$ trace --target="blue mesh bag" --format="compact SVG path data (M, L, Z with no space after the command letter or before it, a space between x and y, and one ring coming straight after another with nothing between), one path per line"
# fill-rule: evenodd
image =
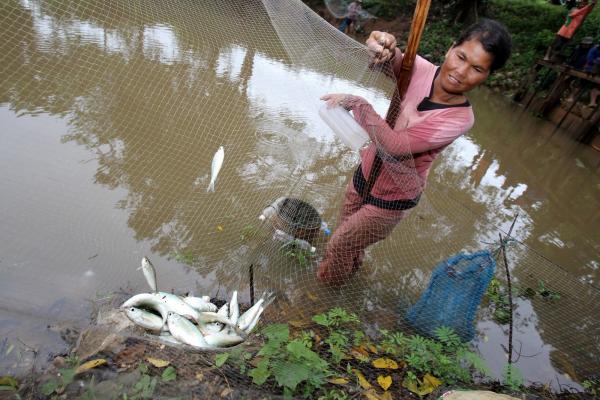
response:
M435 331L437 327L446 326L452 328L465 341L470 341L475 335L474 322L475 314L487 287L494 275L496 263L488 250L469 254L459 253L440 263L435 267L428 286L417 302L408 311L406 319L416 330L425 335L435 338Z

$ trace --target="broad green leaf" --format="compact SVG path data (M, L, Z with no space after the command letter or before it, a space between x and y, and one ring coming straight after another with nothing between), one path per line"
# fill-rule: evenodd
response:
M320 314L312 317L312 320L316 323L323 326L329 326L330 324L330 322L326 316L322 314Z
M273 366L274 376L279 385L290 388L293 391L300 382L307 380L310 376L312 371L308 365L304 364L285 362L283 362Z
M162 376L161 375L163 381L166 382L171 381L176 379L176 369L171 366L169 366L163 371Z
M73 380L75 375L75 370L71 368L64 368L66 369L61 369L59 370L61 377L63 385L64 386L66 386L70 384Z
M54 392L58 387L59 386L57 381L52 379L48 381L42 385L41 390L42 394L48 396Z
M266 381L271 374L268 367L269 365L269 359L265 359L258 363L258 367L249 371L248 375L253 378L253 383L260 386Z
M215 365L218 367L220 367L226 362L230 355L229 353L220 353L222 354L217 354L215 357Z
M289 326L286 324L270 324L263 329L262 332L268 339L279 343L288 340L289 336Z

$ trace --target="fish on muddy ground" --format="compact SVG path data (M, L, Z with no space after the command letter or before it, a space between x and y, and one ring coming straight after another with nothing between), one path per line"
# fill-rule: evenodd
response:
M221 145L213 157L211 167L211 179L208 187L206 192L215 192L215 186L216 180L223 163L224 159L224 149Z
M170 293L162 292L158 292L156 293L143 293L135 295L126 301L121 306L121 308L136 307L143 306L152 310L156 310L163 317L163 321L166 321L168 311L172 311L189 319L197 320L198 316L198 312L179 297Z
M130 307L126 309L126 314L129 319L137 325L149 330L156 331L161 331L165 325L161 316L159 316L151 312L135 307Z
M190 321L175 312L169 311L167 317L167 322L170 333L176 339L181 342L195 347L204 348L209 347L202 334L198 328Z
M150 287L153 292L158 292L157 287L156 273L154 267L150 261L147 257L143 257L141 265L137 270L141 269Z
M204 339L210 347L220 348L225 347L230 347L242 343L245 339L240 336L236 334L231 334L224 331L220 331L220 332L208 334L204 336Z

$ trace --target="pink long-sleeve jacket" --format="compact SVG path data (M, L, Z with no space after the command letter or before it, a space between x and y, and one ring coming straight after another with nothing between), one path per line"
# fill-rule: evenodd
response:
M365 99L353 95L346 102L347 107L353 112L355 118L368 133L373 142L361 152L361 164L354 176L354 187L361 194L371 170L377 150L383 160L383 166L369 197L366 202L387 209L398 209L409 208L415 205L424 189L429 170L434 160L440 152L457 138L467 132L474 125L474 117L472 108L468 101L457 105L445 105L432 102L429 98L432 94L434 80L440 68L417 55L414 66L412 78L403 102L402 110L393 130ZM396 77L400 68L401 54L398 49L392 63Z

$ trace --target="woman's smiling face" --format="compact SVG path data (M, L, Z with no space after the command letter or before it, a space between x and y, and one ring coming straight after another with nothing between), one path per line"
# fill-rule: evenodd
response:
M493 61L493 55L485 50L480 41L475 38L464 42L457 46L451 47L448 51L444 62L441 67L439 78L439 82L443 91L449 94L458 95L468 92L486 80L490 73L490 68Z

